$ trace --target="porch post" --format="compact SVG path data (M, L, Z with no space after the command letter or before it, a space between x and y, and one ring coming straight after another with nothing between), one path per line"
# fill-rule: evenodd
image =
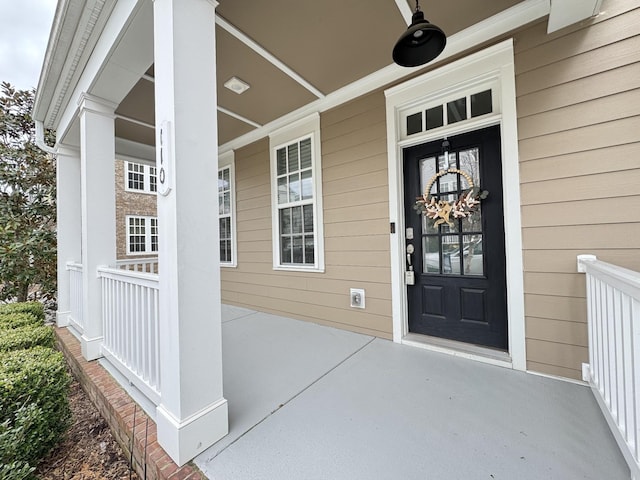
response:
M58 147L56 157L56 198L57 220L56 234L57 238L57 308L56 321L58 327L68 326L71 307L70 302L70 276L65 264L70 261L81 262L81 183L80 150L62 145Z
M115 201L115 130L114 113L116 105L105 100L84 93L79 101L80 113L81 159L82 251L83 277L83 310L84 328L81 339L82 354L89 361L100 357L103 332L101 287L97 272L98 266L114 266L116 259Z
M154 21L156 144L158 176L158 197L157 202L159 234L160 293L159 324L160 337L161 403L157 409L157 426L159 443L177 464L182 465L217 441L228 433L227 403L223 396L221 338L220 279L218 251L217 190L217 147L215 25L215 3L208 0L154 0Z

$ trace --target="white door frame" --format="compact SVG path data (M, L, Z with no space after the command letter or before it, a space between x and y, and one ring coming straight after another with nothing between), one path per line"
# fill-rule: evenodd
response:
M395 233L390 236L392 288L393 340L398 343L417 344L407 338L408 328L407 290L405 283L405 243L403 167L403 149L408 147L444 137L475 130L492 125L500 125L501 137L507 292L508 334L509 347L508 356L501 358L472 351L463 351L421 341L419 346L520 370L526 370L524 298L517 122L513 41L510 39L389 89L385 91L386 106L389 189L389 208L390 222L396 226ZM435 99L454 98L488 84L494 93L494 113L421 133L406 136L404 119L409 111L415 112L417 108Z

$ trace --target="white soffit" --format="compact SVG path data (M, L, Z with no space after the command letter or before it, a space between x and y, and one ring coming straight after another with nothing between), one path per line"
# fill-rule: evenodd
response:
M551 0L550 10L547 33L552 33L565 27L576 23L598 14L603 0Z

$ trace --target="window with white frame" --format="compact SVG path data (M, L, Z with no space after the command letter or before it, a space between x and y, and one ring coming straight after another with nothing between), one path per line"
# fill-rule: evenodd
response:
M322 271L324 267L321 209L321 195L319 131L319 117L315 114L313 117L271 136L272 179L273 191L273 224L274 268L282 269Z
M218 192L219 214L220 259L220 264L232 264L234 256L232 223L233 219L232 204L232 194L231 171L230 166L225 166L218 171Z
M157 174L156 167L154 166L129 161L125 161L125 190L143 193L157 193Z
M138 255L154 253L158 251L158 222L156 217L142 216L126 216L127 240L127 255Z

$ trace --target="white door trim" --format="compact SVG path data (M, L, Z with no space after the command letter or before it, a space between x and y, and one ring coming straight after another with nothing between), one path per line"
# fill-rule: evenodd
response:
M395 234L390 235L392 287L393 340L399 343L416 344L408 339L407 296L404 277L405 265L405 250L404 197L402 154L403 148L445 136L474 130L493 124L501 125L503 195L505 226L509 354L508 359L500 364L519 370L526 370L526 357L523 274L517 123L513 41L509 39L493 46L385 91L386 103L390 221L396 225ZM402 114L419 104L428 102L432 98L445 98L448 94L474 87L479 82L496 82L497 104L498 113L408 137L403 133ZM483 361L490 361L481 354L468 353L463 356ZM433 349L459 355L459 351L434 345ZM489 363L497 363L492 358Z

